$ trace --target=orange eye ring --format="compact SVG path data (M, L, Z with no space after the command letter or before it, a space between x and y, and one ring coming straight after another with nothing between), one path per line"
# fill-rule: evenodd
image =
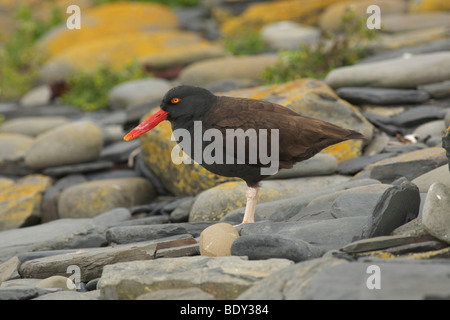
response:
M171 103L175 104L179 102L180 100L180 99L176 97L172 99L171 102Z

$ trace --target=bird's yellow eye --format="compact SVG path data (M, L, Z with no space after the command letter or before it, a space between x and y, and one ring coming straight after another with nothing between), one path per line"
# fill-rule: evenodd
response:
M176 97L172 99L171 102L171 103L175 104L179 102L180 100L180 99Z

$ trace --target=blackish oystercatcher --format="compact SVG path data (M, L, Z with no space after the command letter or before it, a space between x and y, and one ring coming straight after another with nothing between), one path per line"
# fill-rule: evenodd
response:
M223 149L220 156L214 153L213 158L220 161L204 161L199 163L208 170L218 175L230 177L239 177L247 183L247 201L243 223L254 222L254 215L259 189L259 182L269 176L261 171L274 163L267 163L267 159L277 159L275 172L281 168L291 169L295 163L310 158L328 146L350 139L364 139L363 135L355 131L343 128L321 120L301 115L286 107L271 102L244 98L217 96L204 88L183 85L173 88L167 92L162 100L159 111L144 121L123 138L127 141L137 137L150 130L164 120L170 121L175 137L180 146L184 145L176 135L177 129L183 129L192 137L190 143L192 147L183 150L193 159L197 161L199 155L194 152L199 148L194 145L200 143L200 153L212 142L204 141L195 141L195 126L200 123L203 134L209 129L215 129L214 133L221 133L221 137L214 135L215 139L223 139L215 143ZM237 144L238 136L231 137L234 145L231 149L226 147L230 137L230 132L244 132L245 140L245 155L238 157L239 148ZM255 145L265 149L270 158L254 160L253 154ZM256 133L257 141L251 140L251 133ZM235 161L231 164L227 155L228 151L228 156L234 157ZM276 150L277 154L270 154L269 150ZM275 142L277 148L271 148Z

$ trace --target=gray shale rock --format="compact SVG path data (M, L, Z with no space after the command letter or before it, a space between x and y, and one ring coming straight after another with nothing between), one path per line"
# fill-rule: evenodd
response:
M217 299L233 299L250 287L257 281L269 275L274 272L286 268L294 262L284 259L274 259L254 261L250 261L242 257L212 257L194 256L196 257L166 258L144 261L138 261L119 263L105 266L99 284L102 299L108 300L127 299L135 299L143 294L160 290L196 287L213 295Z
M235 256L246 256L251 260L258 260L276 258L282 258L298 262L322 256L324 252L312 245L300 239L296 239L284 237L281 235L259 235L255 234L242 236L236 239L231 246L231 254Z
M45 289L29 286L16 286L13 287L0 288L0 300L26 300L35 298L39 296L45 295L49 293L52 293L56 291L55 289Z
M152 225L120 226L109 228L106 233L106 237L109 242L123 244L157 239L167 237L186 234L190 234L194 237L198 237L203 230L214 223L212 222L199 222L195 223L176 223Z
M380 300L394 300L403 299L407 300L428 299L447 299L450 295L450 280L448 273L450 263L447 259L433 260L395 259L386 260L382 259L360 259L354 262L342 259L333 258L328 255L319 259L315 259L295 264L272 274L261 280L237 297L238 300L325 300L363 300L367 299ZM379 282L375 279L377 271L380 275ZM379 285L380 290L376 289L375 285Z
M385 105L408 104L418 104L424 102L430 98L430 95L425 91L410 89L398 89L382 88L360 87L342 87L335 91L339 97L353 104L364 104Z
M144 294L137 297L136 300L187 300L185 299L194 300L215 300L214 295L208 293L198 288L186 288L184 289L171 289L161 290Z
M402 179L397 182L398 184L393 186L385 191L373 210L372 214L369 217L369 222L363 233L364 237L373 237L387 235L389 234L398 227L416 218L419 212L420 202L420 194L417 186L405 179Z
M119 245L111 247L96 248L79 250L73 252L34 259L24 262L19 269L19 274L24 278L47 278L55 275L67 277L70 273L68 267L75 265L80 269L80 277L79 281L86 282L101 277L103 268L107 265L120 262L149 260L156 258L158 251L163 251L164 249L167 254L167 249L196 244L196 240L187 234L180 237L169 238L123 245ZM158 257L164 257L164 254L159 254Z
M314 245L315 248L323 252L340 248L345 245L361 238L362 229L367 224L367 217L349 217L337 219L319 220L290 222L258 222L250 224L245 224L237 228L242 237L247 236L255 236L269 235L280 236L291 240L296 239L301 240Z
M447 165L443 165L420 176L414 179L412 182L417 185L421 193L427 193L429 189L433 183L440 182L450 188L450 176L449 169Z
M130 212L126 209L120 207L109 212L106 212L94 218L88 219L59 219L43 224L30 227L10 230L0 232L0 263L5 261L16 255L31 251L82 248L99 247L107 243L105 232L108 227L118 222L130 219Z
M433 53L413 55L407 58L396 58L381 61L342 67L332 70L327 76L325 80L327 84L334 88L358 86L366 86L390 88L415 88L419 85L450 80L450 75L448 71L450 68L450 51L443 51Z
M369 178L376 179L383 182L392 182L399 178L404 177L410 180L412 180L419 176L439 167L447 163L448 161L445 154L445 150L439 147L433 147L402 154L395 157L389 158L370 164L358 174L357 178Z
M436 98L442 98L449 97L450 95L450 80L449 80L441 82L426 84L427 85L422 85L418 86L418 90L423 90L429 93L431 97Z
M339 191L349 189L360 186L376 184L380 184L379 181L371 179L358 179L356 180L351 180L320 189L321 190L310 192L306 192L302 195L283 200L273 201L266 203L261 203L256 205L255 220L258 221L264 220L277 221L285 221L297 214L313 200L318 197ZM245 208L239 208L228 213L221 221L226 222L240 223L243 218Z

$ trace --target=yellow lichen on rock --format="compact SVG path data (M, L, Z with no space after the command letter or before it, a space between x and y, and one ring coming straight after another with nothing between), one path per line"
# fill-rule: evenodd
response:
M7 185L2 188L0 194L0 231L20 227L29 222L34 221L36 222L40 217L40 210L43 192L52 184L52 179L46 176L38 174L34 174L25 177L12 184Z
M340 162L358 157L362 154L363 140L348 140L343 142L330 146L324 149L323 152L335 156L339 163Z
M148 180L141 177L131 177L129 178L122 178L98 180L94 180L69 187L63 191L58 201L58 213L61 218L90 218L113 209L123 207L130 207L149 203L155 198L156 194L154 187Z
M6 178L0 178L0 193L2 189L10 186L14 184L14 180Z
M53 57L48 63L46 67L51 69L50 65L64 65L73 70L91 70L97 66L102 65L107 65L113 68L120 68L129 63L136 62L147 65L156 69L162 69L176 65L185 65L199 60L218 57L225 55L225 51L222 46L208 42L195 33L178 31L135 31L137 32L123 33L101 38L94 41L90 41L68 49Z
M50 33L46 37L41 40L41 44L46 48L50 56L58 55L67 49L92 42L96 42L100 40L104 37L115 36L132 32L147 30L176 29L178 23L174 13L167 7L160 4L136 2L116 2L99 6L84 10L82 14L82 28L71 30L64 25Z
M235 209L245 206L246 202L246 193L247 187L245 181L234 181L218 185L202 193L198 196L201 200L195 202L191 210L189 221L208 221L205 216L214 221L218 220L228 213ZM265 190L261 190L259 202L263 203L266 197ZM207 215L204 212L208 211Z
M437 0L416 0L414 1L410 1L409 7L409 11L412 12L422 12L441 11L450 10L450 3L449 1Z
M323 29L333 31L341 31L344 26L344 17L348 9L353 11L357 17L368 17L367 12L368 7L372 5L376 5L380 7L380 9L383 14L402 13L406 11L407 5L405 1L401 0L358 0L354 1L347 1L333 4L327 7L321 15L319 21L319 26Z
M258 30L265 24L272 22L287 20L300 22L302 23L311 25L316 23L318 19L318 12L330 4L343 0L309 0L305 1L295 0L286 0L284 1L279 1L256 3L251 5L240 15L225 21L221 27L221 31L226 35L233 35L239 32L243 28L251 28Z
M356 254L356 256L368 256L381 259L392 259L396 257L395 255L389 252L381 250L376 250L378 251L373 251L365 252L360 254Z
M441 258L448 259L450 256L450 247L446 247L446 248L435 250L423 252L416 253L412 253L408 254L405 258L410 259L437 259Z

